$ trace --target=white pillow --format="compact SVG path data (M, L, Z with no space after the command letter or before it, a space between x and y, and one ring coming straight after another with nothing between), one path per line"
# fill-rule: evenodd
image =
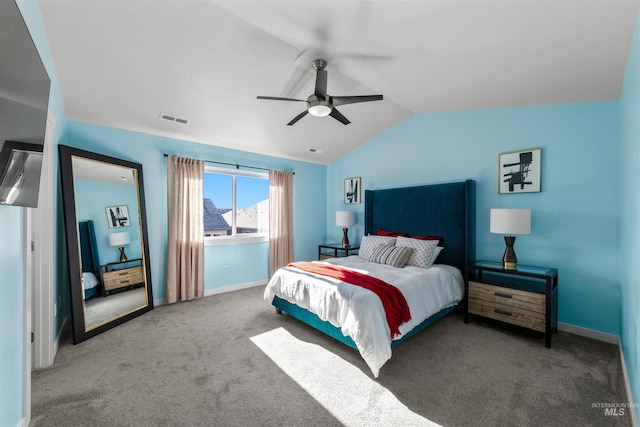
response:
M91 289L98 285L99 283L96 277L93 273L89 272L84 272L82 273L83 285L83 289L86 290Z
M359 252L359 257L367 261L368 261L376 247L381 244L386 245L395 245L396 241L396 237L390 236L386 236L368 235L363 237L360 245Z
M432 256L435 246L436 248L439 240L422 240L403 237L397 237L396 244L398 246L404 246L412 248L413 251L406 264L407 265L412 265L423 268L429 268L432 264Z
M432 266L436 261L436 260L444 248L445 247L439 246L435 246L437 247L433 248L433 252L431 255L431 260L430 262Z

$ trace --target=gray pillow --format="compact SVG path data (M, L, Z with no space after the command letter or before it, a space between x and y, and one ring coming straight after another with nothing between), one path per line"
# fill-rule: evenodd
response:
M372 255L369 257L368 261L376 263L388 265L399 268L404 267L412 253L413 249L409 247L390 245L378 245L373 251Z

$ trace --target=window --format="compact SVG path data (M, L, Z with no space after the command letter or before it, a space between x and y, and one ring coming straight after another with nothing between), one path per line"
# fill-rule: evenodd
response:
M209 243L220 241L227 243L232 239L247 241L264 241L268 238L269 224L269 185L268 174L262 173L248 172L205 167L203 195L204 199L204 226L205 240ZM255 239L246 239L251 237Z

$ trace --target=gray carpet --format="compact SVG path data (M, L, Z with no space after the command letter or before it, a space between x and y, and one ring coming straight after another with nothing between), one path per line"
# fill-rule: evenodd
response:
M356 351L285 315L278 315L262 301L263 286L209 297L192 302L163 306L76 346L72 345L69 337L61 344L53 366L32 373L32 426L339 426L342 422L281 370L250 338L282 327L297 339L318 345L352 365L363 374L374 380L367 366ZM382 369L376 383L391 393L411 411L435 423L445 426L630 426L629 409L622 416L605 415L604 408L593 407L598 403L625 403L626 399L618 347L608 344L561 332L553 337L553 349L545 349L543 337L514 331L498 324L476 320L464 325L461 313L454 312L394 349L392 358ZM338 402L343 411L349 411L358 396L352 402L348 399Z

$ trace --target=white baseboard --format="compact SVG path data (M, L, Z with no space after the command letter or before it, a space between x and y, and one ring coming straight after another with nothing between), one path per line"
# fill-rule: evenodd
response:
M558 330L593 339L600 341L606 342L612 344L618 344L619 340L617 335L607 333L573 325L560 322L558 322Z
M235 291L259 286L263 286L267 285L265 281L255 281L257 282L252 282L224 287L207 290L206 289L204 297ZM154 299L154 306L158 306L167 304L166 298L159 299Z
M631 416L632 426L638 427L637 411L636 404L633 398L632 392L628 376L624 354L621 342L619 338L618 338L617 342L619 349L623 375L627 397L630 407L629 406Z
M205 291L205 297L218 294L235 291L243 289L246 289L259 286L265 286L267 282L263 281L258 281L256 282L252 282L236 285L226 287L211 289Z
M54 341L53 350L53 355L52 360L54 360L57 353L61 337L62 337L65 330L70 324L70 316L66 316L63 321L60 329L58 333L58 335Z

